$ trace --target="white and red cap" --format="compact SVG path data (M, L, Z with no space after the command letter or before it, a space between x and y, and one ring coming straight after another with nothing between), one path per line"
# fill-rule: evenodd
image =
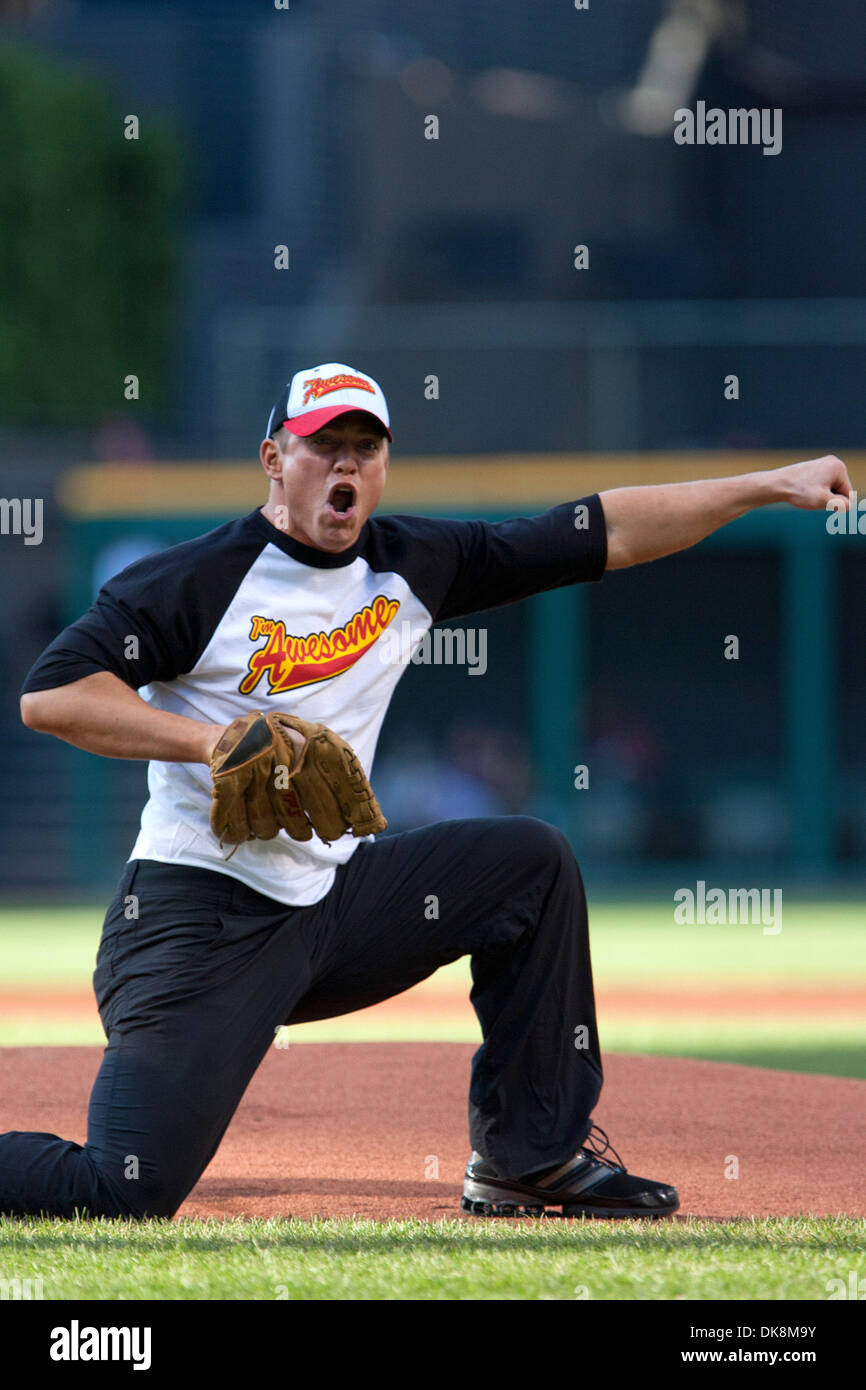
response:
M296 436L309 437L340 414L360 410L372 415L383 427L388 437L392 441L387 403L380 387L370 376L342 363L328 363L295 373L270 413L266 434L270 436L283 425Z

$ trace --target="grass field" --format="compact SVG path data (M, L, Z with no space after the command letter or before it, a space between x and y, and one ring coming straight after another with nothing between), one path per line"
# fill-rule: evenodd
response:
M669 905L603 902L593 907L590 923L603 1050L611 1052L655 1053L866 1078L866 1008L841 1010L833 1001L833 992L861 987L866 1002L866 937L863 906L849 903L786 903L781 932L765 935L759 925L685 926L674 924ZM104 1038L90 993L90 980L100 931L102 908L0 909L0 991L16 997L16 1008L0 1018L0 1045L102 1045ZM427 1040L477 1042L481 1036L468 997L471 981L468 959L447 967L410 993L399 1010L383 1006L340 1018L302 1025L290 1030L291 1042ZM660 992L721 993L738 1007L710 1012L699 1003L673 1011L655 996ZM790 990L815 996L815 1005L792 1012L785 999ZM41 991L57 991L49 1007L28 1009L27 1000ZM617 1003L617 991L631 991L626 1005ZM754 1008L742 1005L752 997L761 999Z
M474 1222L470 1220L393 1222L264 1220L149 1222L136 1226L121 1222L61 1223L0 1221L0 1278L39 1279L45 1300L555 1300L828 1300L834 1278L849 1286L851 1270L866 1274L866 1221L801 1218L718 1223Z
M866 908L861 902L786 902L782 927L777 935L764 934L760 925L675 925L670 904L604 901L593 905L590 918L594 967L597 983L611 978L624 985L669 985L677 981L749 983L866 983ZM88 907L0 907L0 956L4 986L89 983L99 938L104 905Z
M58 1222L0 1220L0 1280L38 1278L45 1300L675 1300L827 1300L831 1289L866 1275L866 1221L799 1218L718 1223L442 1222L296 1221ZM765 936L759 926L677 926L668 906L608 902L594 906L591 921L594 967L604 1050L672 1054L866 1078L866 1009L850 1009L850 992L866 982L866 943L862 907L848 904L786 903L782 932ZM94 1007L81 1004L88 993L101 922L101 908L6 909L0 912L0 990L17 1004L0 1023L0 1043L39 1046L105 1042ZM289 1030L293 1041L436 1039L475 1042L481 1037L468 998L471 981L468 961L459 961L411 992L409 1006L388 1013L388 1006ZM702 993L727 996L733 1007L711 1013L697 1005ZM694 1004L673 1012L659 1000L680 989ZM56 990L47 1006L28 1011L27 998ZM832 1007L833 991L848 992L848 1009ZM802 999L798 1013L784 1002L792 990Z

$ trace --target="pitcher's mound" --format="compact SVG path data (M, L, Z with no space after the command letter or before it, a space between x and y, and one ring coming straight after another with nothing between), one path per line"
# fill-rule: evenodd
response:
M297 1044L271 1050L254 1078L214 1160L177 1215L185 1217L270 1216L446 1219L459 1215L463 1171L468 1157L467 1100L472 1044L382 1043L374 1044ZM861 1178L866 1139L866 1081L775 1071L702 1061L611 1054L605 1057L605 1087L594 1115L631 1171L678 1186L681 1198L680 1217L723 1219L785 1215L866 1216L866 1190ZM102 1055L99 1048L0 1048L3 1105L0 1129L41 1130L84 1142L88 1094Z

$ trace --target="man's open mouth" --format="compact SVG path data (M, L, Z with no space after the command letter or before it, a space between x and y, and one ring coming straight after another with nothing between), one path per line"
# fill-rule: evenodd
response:
M333 487L329 495L328 504L330 510L340 516L348 517L353 513L355 505L355 490L350 484L338 484Z

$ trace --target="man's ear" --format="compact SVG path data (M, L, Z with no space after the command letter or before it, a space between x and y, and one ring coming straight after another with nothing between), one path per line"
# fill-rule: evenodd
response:
M268 477L276 481L280 480L282 476L282 466L283 458L281 450L275 440L270 436L261 441L259 455L262 466Z

